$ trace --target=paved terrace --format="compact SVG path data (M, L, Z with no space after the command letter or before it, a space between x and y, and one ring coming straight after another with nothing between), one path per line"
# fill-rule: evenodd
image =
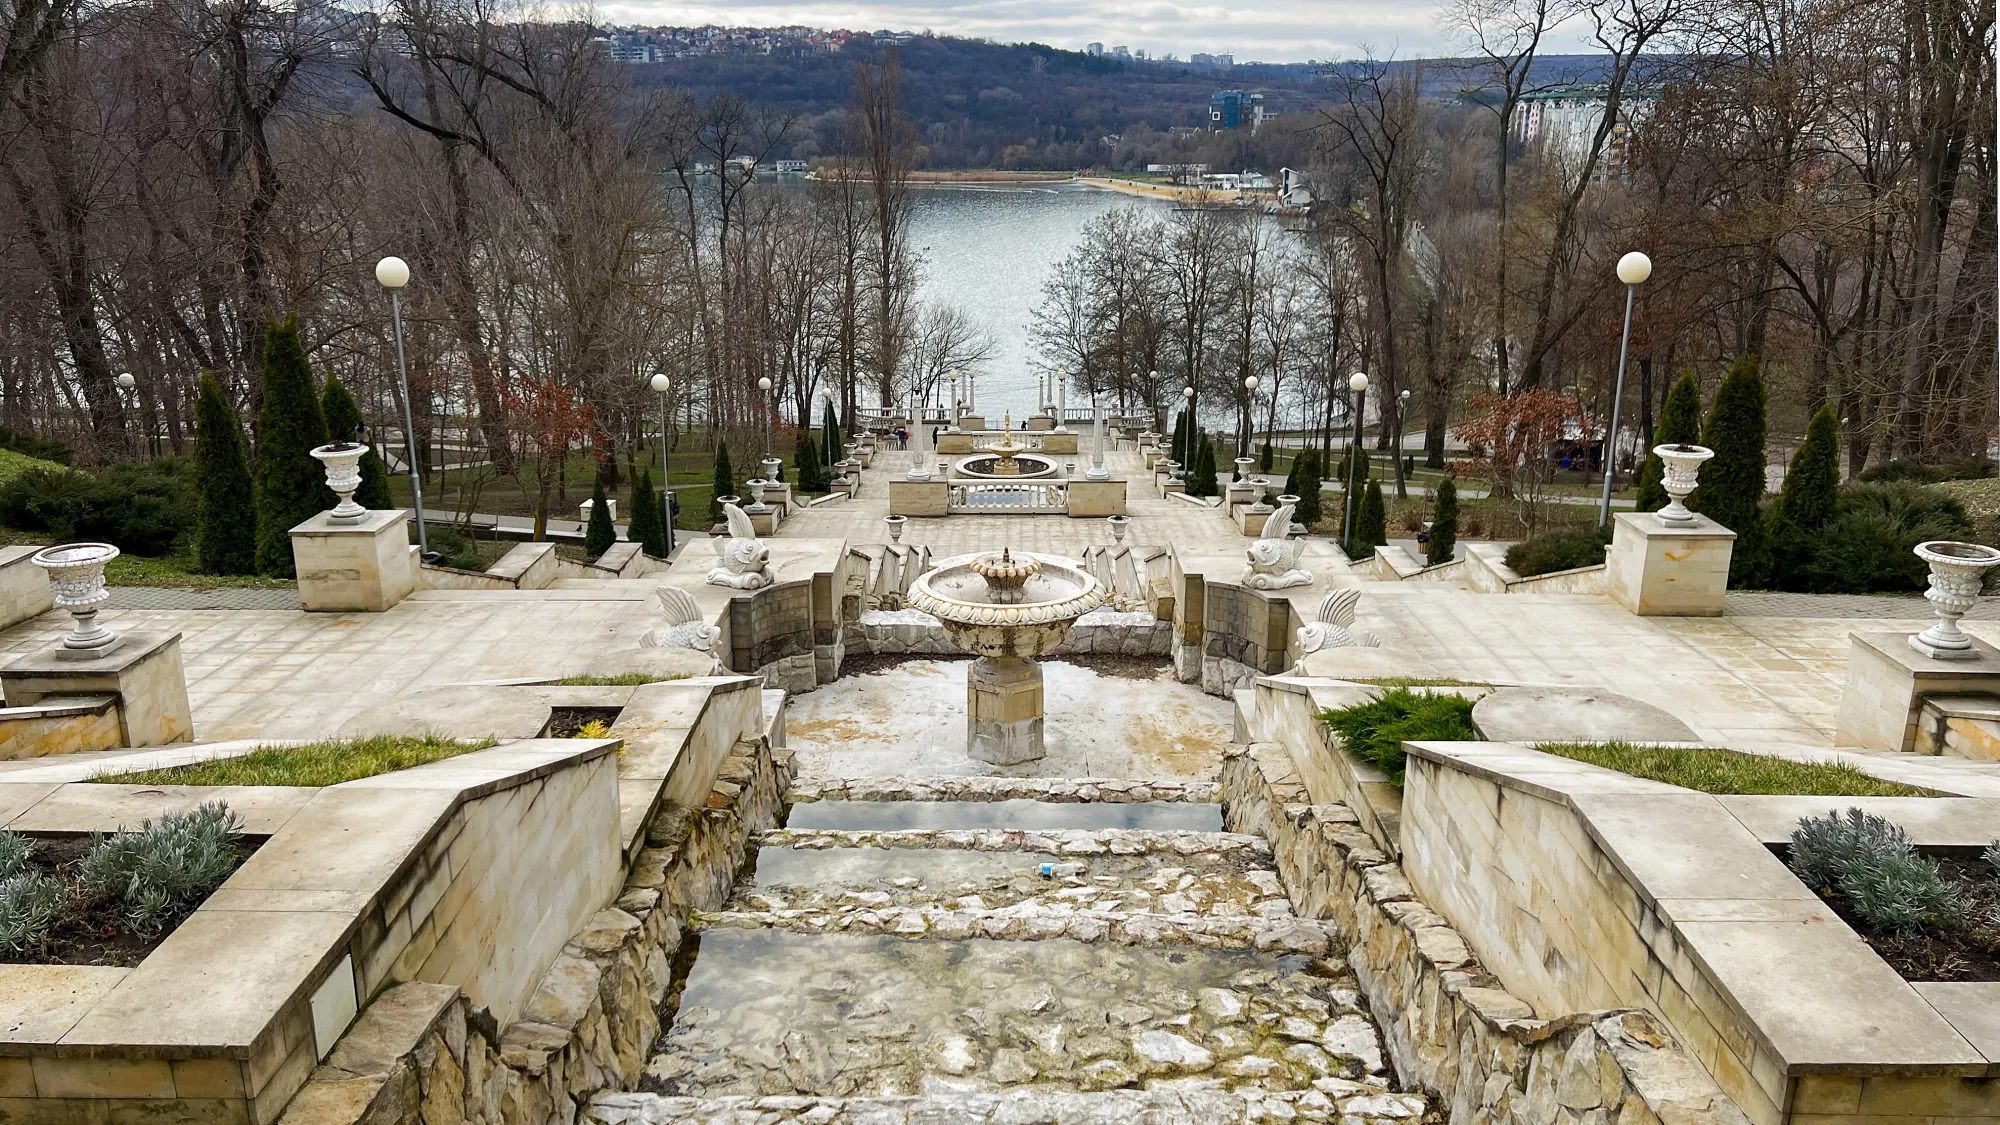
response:
M1705 737L1727 742L1828 746L1845 671L1846 634L1855 627L1917 629L1927 622L1922 600L1734 594L1731 615L1720 619L1637 618L1600 596L1481 594L1439 583L1368 582L1359 621L1390 645L1413 651L1440 674L1470 680L1596 686L1633 696L1669 710ZM311 614L279 608L181 608L229 605L231 600L134 591L122 593L100 617L115 628L180 631L199 739L322 737L395 696L448 684L630 670L638 665L637 637L657 622L649 581L574 581L533 593L426 591L384 614ZM1051 516L957 516L910 521L903 540L949 554L1015 545L1068 554L1112 542L1104 520ZM1112 454L1112 468L1131 477L1129 542L1204 552L1235 550L1245 543L1222 513L1155 495L1135 453ZM864 474L860 498L799 512L783 526L783 537L845 537L854 543L884 543L887 480L907 468L908 454L888 451ZM67 615L49 614L0 633L0 661L56 640L67 628ZM2000 599L1991 600L1967 622L1968 631L2000 644ZM706 546L694 544L687 558L704 563Z

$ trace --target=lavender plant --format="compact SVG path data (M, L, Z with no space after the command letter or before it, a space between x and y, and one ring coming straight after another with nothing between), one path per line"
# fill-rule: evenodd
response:
M240 819L221 802L211 802L187 813L163 815L158 822L145 822L139 830L96 837L78 868L78 881L86 893L121 905L127 929L141 936L155 936L192 911L235 867L243 856Z
M1831 812L1823 818L1803 818L1792 834L1788 863L1800 878L1818 890L1836 892L1848 902L1857 916L1870 927L1900 933L1912 933L1958 921L1964 908L1958 889L1944 879L1935 861L1919 854L1901 827L1852 807L1843 814Z

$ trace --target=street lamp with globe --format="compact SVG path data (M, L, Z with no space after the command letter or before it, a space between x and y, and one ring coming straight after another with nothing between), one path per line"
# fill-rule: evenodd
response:
M1239 445L1238 458L1249 456L1249 447L1251 438L1249 417L1250 407L1259 385L1259 378L1255 374L1244 377L1243 384L1245 392L1243 397L1239 420Z
M1616 266L1616 276L1627 288L1619 360L1610 425L1606 433L1603 455L1604 476L1599 524L1600 531L1608 525L1611 497L1616 470L1614 452L1619 424L1634 299L1637 287L1649 279L1652 267L1651 259L1641 251L1631 251L1622 256Z
M660 500L666 532L666 547L669 557L674 551L674 517L672 491L669 485L668 450L669 395L672 380L664 373L654 373L649 380L650 388L658 395L659 413L659 425L658 432L661 481L661 493Z
M1347 471L1343 483L1345 498L1342 533L1344 546L1351 556L1353 544L1352 538L1356 496L1359 490L1356 470L1359 464L1358 456L1363 442L1363 421L1366 391L1370 379L1363 373L1355 372L1347 382L1352 395L1352 408L1354 419L1354 431L1349 450Z
M392 315L393 335L397 359L398 384L405 426L406 463L409 472L420 554L426 561L433 561L427 543L427 534L423 504L421 472L418 461L399 302L400 290L409 283L411 272L408 265L401 257L389 256L379 260L375 268L376 279L389 293Z
M1195 448L1196 421L1193 409L1196 390L1190 385L1183 388L1185 427L1183 458L1181 463L1184 475L1192 471Z

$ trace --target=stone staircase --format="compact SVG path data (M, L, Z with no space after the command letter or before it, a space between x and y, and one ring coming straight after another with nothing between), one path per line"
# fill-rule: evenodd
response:
M884 778L801 783L794 819L835 819L851 826L771 829L720 911L695 915L699 950L668 991L668 1019L637 1092L598 1097L589 1116L608 1125L745 1122L882 1123L1148 1123L1187 1125L1294 1119L1359 1125L1421 1118L1425 1099L1397 1091L1337 935L1320 921L1296 916L1261 836L1148 825L1213 814L1213 786L1104 779Z

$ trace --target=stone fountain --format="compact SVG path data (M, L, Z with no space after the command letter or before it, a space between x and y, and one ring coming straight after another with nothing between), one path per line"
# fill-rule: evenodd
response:
M1056 649L1077 617L1103 604L1106 595L1097 579L1075 560L1026 552L1016 557L1009 548L997 554L979 553L945 558L913 583L907 605L935 616L958 647L979 655L968 671L967 751L973 758L996 765L1012 765L1044 757L1043 671L1035 658Z

